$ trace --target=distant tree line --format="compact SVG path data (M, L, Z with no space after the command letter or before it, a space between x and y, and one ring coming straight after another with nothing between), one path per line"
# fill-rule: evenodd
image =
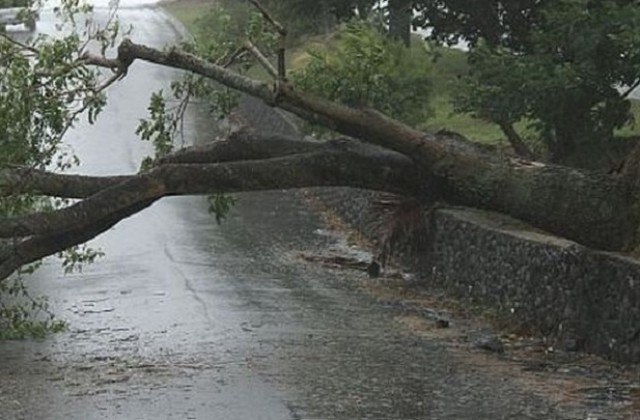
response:
M31 3L27 0L0 0L0 9L4 8L25 7L26 7Z

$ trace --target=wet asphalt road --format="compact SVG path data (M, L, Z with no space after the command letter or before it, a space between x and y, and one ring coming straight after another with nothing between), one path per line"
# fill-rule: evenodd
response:
M586 418L586 412L559 413L555 402L502 372L467 365L439 341L411 333L399 320L397 312L383 308L354 285L365 280L362 272L331 269L299 258L299 252L348 252L336 235L326 233L321 221L295 193L275 192L240 195L238 204L225 224L217 227L202 197L167 198L113 228L90 244L105 250L107 256L79 273L64 276L57 260L49 260L28 282L29 286L50 296L56 314L69 322L69 331L43 340L0 343L0 419L400 419L523 419ZM139 118L144 117L149 93L167 86L176 72L136 62L125 80L109 92L109 106L94 127L80 126L67 138L83 162L78 172L97 174L133 173L150 148L133 134ZM119 12L124 21L135 25L132 37L138 42L159 46L176 40L180 31L161 10L130 5ZM193 112L188 119L186 137L188 142L206 141L210 135L207 122ZM39 30L49 31L51 23L45 14Z

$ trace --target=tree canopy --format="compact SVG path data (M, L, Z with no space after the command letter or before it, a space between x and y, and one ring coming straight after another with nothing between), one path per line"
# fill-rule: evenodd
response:
M481 40L493 47L499 46L523 52L528 49L530 32L540 10L552 1L542 0L420 0L413 3L416 14L413 21L414 26L425 27L432 29L430 36L433 40L455 46L462 39L474 47Z
M525 121L537 131L539 140L545 144L553 161L589 166L589 162L572 159L582 148L597 153L605 152L616 130L631 121L629 95L639 82L640 59L636 29L640 23L640 10L635 2L626 0L600 2L587 0L559 0L555 1L533 0L503 1L429 0L416 2L417 14L413 24L432 28L430 39L451 44L463 39L468 42L470 71L457 102L457 108L498 124L517 150L523 150L513 127L516 122ZM531 153L524 150L520 154L531 158Z

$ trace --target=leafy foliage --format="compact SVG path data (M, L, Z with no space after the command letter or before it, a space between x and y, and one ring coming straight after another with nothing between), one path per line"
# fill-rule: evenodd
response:
M186 74L183 78L172 83L170 95L166 95L161 91L152 94L148 108L149 117L140 121L136 133L144 140L152 141L155 151L155 158L148 157L142 163L142 170L150 169L154 165L154 160L162 157L174 150L176 139L181 130L184 114L189 104L197 99L199 106L205 106L216 122L226 118L237 106L240 98L238 93L207 78ZM227 8L217 4L211 7L205 15L195 21L192 42L183 43L182 49L221 65L229 65L241 73L245 73L253 67L252 57L240 48L242 41L248 40L264 54L273 55L275 51L278 37L258 12L239 9L246 12L239 21L238 16L233 17ZM208 197L210 213L214 215L217 223L221 223L236 202L234 198L224 194L216 194ZM238 6L232 9L238 14Z
M50 333L62 331L66 328L66 323L56 319L51 311L46 298L41 296L33 298L27 289L21 276L0 283L0 339L20 339L28 337L42 337Z
M30 2L26 0L0 0L0 9L5 8L19 8L28 7Z
M106 99L103 91L107 86L100 71L85 65L81 58L89 39L103 51L112 46L122 30L113 18L103 27L93 24L87 14L92 7L75 0L61 2L54 11L60 19L61 32L52 36L39 35L25 43L18 42L6 34L0 34L0 166L17 164L39 169L52 169L65 170L78 163L78 159L61 143L64 136L84 114L92 124L105 105ZM0 338L16 338L32 335L39 336L50 331L59 331L65 324L53 319L44 298L31 296L23 282L22 275L33 272L39 265L22 268L20 275L0 284ZM67 200L55 200L35 195L8 196L0 199L0 217L11 217L35 211L48 211L68 205ZM60 255L65 271L73 271L103 255L98 251L84 246L71 248ZM81 13L88 18L81 26L77 25L74 16ZM0 251L5 251L11 243L0 243Z
M156 153L156 157L163 157L170 153L173 149L173 137L178 128L179 120L172 114L167 111L167 106L162 91L152 93L148 110L151 118L141 120L139 125L135 133L140 136L142 140L148 140L152 141Z
M452 8L424 9L422 17L436 28L430 37L451 43L464 36L472 44L469 56L470 75L464 79L456 104L458 110L501 124L512 124L523 120L531 122L554 160L566 163L579 148L608 143L616 129L622 127L631 118L630 105L623 87L637 86L640 64L640 42L636 29L640 23L640 11L633 2L623 0L602 2L583 0L560 0L552 2L525 0L513 2L483 0L483 2L446 1ZM480 3L492 4L484 10Z
M179 133L185 112L190 102L197 99L200 105L205 105L210 113L218 120L225 118L238 104L239 96L237 92L203 77L186 74L183 78L172 83L170 95L166 95L161 91L154 93L151 97L148 108L149 118L141 120L136 132L142 139L152 141L157 159L173 151L176 138ZM249 13L244 27L240 29L225 8L216 4L196 22L192 42L183 43L182 49L221 65L232 65L241 72L247 72L252 66L251 58L239 48L238 40L248 40L266 54L273 53L277 38L258 13ZM143 169L148 169L153 163L153 159L149 158L143 162Z
M340 34L336 43L325 50L310 51L311 59L304 69L293 74L292 78L299 88L354 107L372 107L409 124L416 125L425 121L431 113L428 103L432 90L430 70L431 62L426 49L409 49L400 44L385 37L374 28L364 23L352 23Z
M216 221L219 225L226 218L229 212L233 206L236 202L235 198L231 196L223 194L216 194L208 197L209 206L208 211L215 216Z
M65 273L82 272L84 266L92 263L98 258L104 256L104 253L100 250L98 250L88 247L85 243L68 249L61 253L60 257L63 261L63 266Z
M487 44L493 47L501 46L517 51L525 51L529 46L529 36L531 28L535 24L538 11L543 7L555 1L547 0L419 0L414 2L415 13L413 23L414 27L422 27L430 29L430 38L435 41L455 46L459 41L466 41L472 46L476 45L482 40Z

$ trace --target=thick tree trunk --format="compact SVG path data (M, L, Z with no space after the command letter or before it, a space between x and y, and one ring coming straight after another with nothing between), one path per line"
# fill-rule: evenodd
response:
M389 0L389 33L392 38L399 40L407 46L410 46L411 37L412 1L402 0Z
M567 162L568 158L575 153L577 145L576 146L577 141L580 137L576 131L576 126L568 123L562 123L557 125L553 134L553 140L550 147L551 155L551 161L559 163Z
M285 85L280 90L279 105L289 110L303 109L317 112L325 120L330 120L333 128L342 133L368 141L413 157L428 176L427 182L432 186L438 186L441 198L448 202L497 211L512 215L540 228L596 248L615 250L625 249L633 245L638 227L638 218L635 210L638 194L617 176L582 171L567 167L497 157L478 151L453 139L447 142L412 128L372 110L354 110L302 94Z
M332 31L335 27L336 23L336 19L334 15L331 11L330 5L325 1L321 1L318 5L320 12L316 18L318 19L320 32L326 34Z
M550 148L552 161L559 164L570 164L579 153L581 148L597 142L608 140L601 137L604 133L598 133L597 128L590 122L585 120L584 116L589 114L591 108L586 104L577 104L564 105L564 109L556 115L562 116L553 121L553 141ZM584 167L574 163L570 166L575 166ZM609 135L613 135L613 130L610 130Z

